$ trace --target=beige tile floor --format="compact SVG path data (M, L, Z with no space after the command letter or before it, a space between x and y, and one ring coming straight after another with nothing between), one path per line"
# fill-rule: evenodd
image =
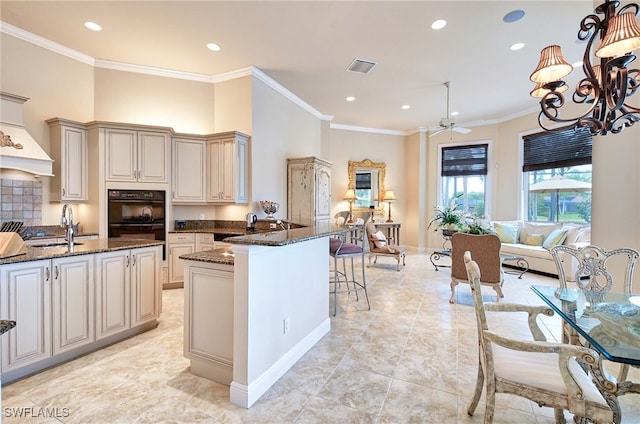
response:
M430 423L482 423L484 409L483 400L472 418L466 412L475 381L477 367L476 324L469 287L458 285L456 305L449 305L448 269L435 271L426 254L409 252L406 267L397 273L393 259L381 258L378 265L366 269L372 310L363 310L363 301L356 302L344 295L339 299L338 316L332 319L332 330L295 365L249 410L230 405L227 387L190 374L188 361L182 357L182 289L164 291L164 311L158 328L102 350L6 386L2 388L3 423L162 423ZM552 411L517 397L498 395L494 423L553 423ZM533 304L542 303L528 288L533 284L555 285L555 280L528 273L521 279L508 274L504 285L505 301ZM640 423L640 394L622 397L623 423ZM11 413L21 407L39 411L57 411L58 418L16 418ZM494 320L504 331L523 332L524 320ZM559 318L543 321L544 330L552 337L560 331ZM485 289L484 296L487 301L495 299L493 291Z

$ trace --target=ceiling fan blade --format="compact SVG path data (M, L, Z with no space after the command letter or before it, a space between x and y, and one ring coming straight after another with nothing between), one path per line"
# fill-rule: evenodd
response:
M446 130L443 128L441 129L436 130L430 134L432 135L430 136L434 136L437 135L441 133Z
M462 127L453 127L452 130L459 133L463 134L467 134L471 132L471 129L466 128Z

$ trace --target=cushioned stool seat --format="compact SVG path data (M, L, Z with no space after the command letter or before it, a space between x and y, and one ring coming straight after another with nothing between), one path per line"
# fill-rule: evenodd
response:
M354 293L356 297L356 301L359 301L358 292L360 290L364 291L368 309L370 310L370 305L367 292L364 265L364 251L363 247L357 244L357 241L363 242L363 234L353 243L345 242L345 234L340 238L331 237L329 249L330 255L333 259L333 277L330 281L330 285L333 285L330 293L334 295L334 310L333 314L335 317L337 310L337 293L344 292L349 294ZM356 280L354 258L361 258L362 276L361 282ZM350 276L347 272L346 259L351 260L351 271ZM338 259L342 259L342 271L339 271ZM339 292L339 287L343 282L346 288ZM349 284L353 285L352 289Z

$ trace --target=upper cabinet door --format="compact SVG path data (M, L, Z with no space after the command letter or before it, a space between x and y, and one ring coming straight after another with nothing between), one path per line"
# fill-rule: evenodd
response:
M51 179L50 186L50 201L83 202L88 200L88 140L87 129L85 125L77 122L56 118L46 121L50 127L51 156L54 161L53 168L54 175Z
M205 203L206 181L205 173L206 149L206 144L204 140L180 138L173 140L172 193L172 203L181 203L194 204Z
M140 131L138 134L138 153L137 180L140 182L147 182L164 183L168 182L169 168L168 152L169 138L167 134L161 133Z
M168 182L169 166L169 137L167 133L116 129L106 129L106 180L111 181L142 182L164 183Z
M137 181L137 131L114 129L106 129L106 180L115 181L124 181L133 182Z
M208 177L208 193L207 200L212 203L225 203L246 204L248 200L248 143L249 137L239 132L229 132L213 135L208 141L207 147L208 161L207 165Z

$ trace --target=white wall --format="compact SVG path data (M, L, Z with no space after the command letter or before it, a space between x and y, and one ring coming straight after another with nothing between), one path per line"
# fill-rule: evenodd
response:
M320 120L285 97L257 78L253 78L252 89L252 157L251 172L252 176L251 203L248 209L258 214L259 219L265 216L259 204L260 199L280 202L280 210L274 215L279 218L287 218L287 158L313 156L321 157L322 124Z
M385 188L393 190L397 200L391 204L392 212L392 221L405 224L406 203L411 193L407 192L405 169L405 136L399 135L391 135L369 132L364 132L336 129L330 129L330 148L331 156L327 159L333 162L332 177L332 215L340 211L349 210L348 201L343 200L348 184L348 161L361 161L367 158L373 162L381 162L386 164ZM385 218L388 213L388 203L384 201Z

